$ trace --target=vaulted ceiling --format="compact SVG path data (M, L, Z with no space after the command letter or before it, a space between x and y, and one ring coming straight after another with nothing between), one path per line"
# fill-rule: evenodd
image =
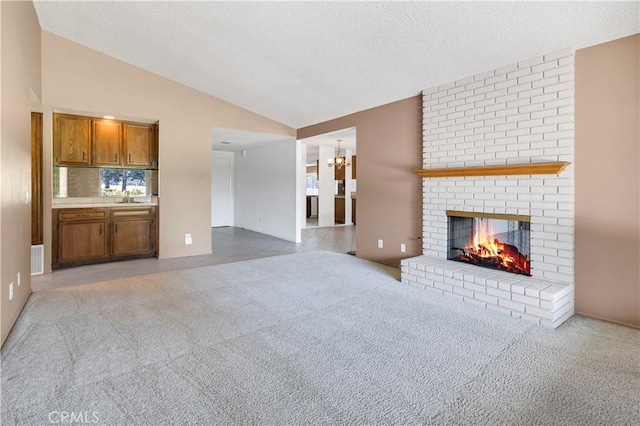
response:
M293 127L299 128L418 94L423 89L567 47L580 48L640 32L640 2L626 2L103 2L81 1L57 2L35 1L41 28Z

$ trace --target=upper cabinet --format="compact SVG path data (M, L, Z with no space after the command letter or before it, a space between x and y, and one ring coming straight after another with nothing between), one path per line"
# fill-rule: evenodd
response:
M158 124L136 123L63 114L54 114L54 165L71 166L121 167L143 169L158 169Z
M120 166L121 162L122 132L122 126L120 122L112 120L92 120L92 137L93 165L115 167Z
M152 168L154 162L153 155L154 150L153 147L155 138L154 125L126 123L124 123L125 147L125 151L124 166L137 167Z
M155 123L153 127L153 134L154 140L153 138L151 157L152 155L151 162L151 168L155 170L159 169L158 168L159 148L159 124Z
M91 153L90 149L91 145L90 141L91 135L91 119L87 117L83 117L63 114L54 114L53 150L54 154L54 161L56 165L91 165Z
M342 181L346 179L346 173L351 173L351 179L356 179L356 157L355 155L351 157L351 165L352 166L348 167L344 166L340 168L335 167L334 174L334 179L337 180ZM350 172L348 171L349 167L352 170Z
M354 154L351 159L352 163L351 170L351 177L352 179L356 179L356 168L357 160L356 162L356 157Z

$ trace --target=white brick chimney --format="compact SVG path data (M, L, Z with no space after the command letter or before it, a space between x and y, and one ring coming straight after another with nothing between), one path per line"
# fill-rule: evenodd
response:
M402 281L421 286L515 316L556 327L573 314L574 256L574 173L572 163L558 175L533 175L424 178L423 256L403 261ZM426 90L423 94L423 155L424 169L574 161L574 58L572 50L567 49ZM447 260L447 210L531 216L531 277L484 269Z

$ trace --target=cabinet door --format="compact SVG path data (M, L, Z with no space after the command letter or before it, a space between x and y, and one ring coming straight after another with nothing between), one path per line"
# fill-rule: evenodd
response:
M158 169L159 147L159 125L155 124L153 127L153 137L151 145L151 168L156 170Z
M352 198L352 221L353 225L356 225L356 199L354 198Z
M345 223L345 198L335 198L335 222L338 223Z
M43 148L42 143L43 133L42 122L43 114L32 112L31 115L31 244L36 245L43 244L43 201L42 182L43 178L42 169Z
M92 120L92 143L93 165L108 166L119 166L121 163L121 156L122 136L121 123L113 120Z
M154 248L153 229L153 221L149 218L139 218L141 219L119 220L112 222L112 240L111 255L117 256L152 252Z
M90 118L63 114L54 114L54 130L53 134L54 162L55 165L90 165L91 161L90 148Z
M356 179L356 171L357 159L355 155L353 155L351 161L352 161L351 170L351 175L352 179Z
M334 179L337 180L344 181L345 179L345 172L346 166L339 168L336 166L334 166L335 171L334 174Z
M59 223L59 235L58 262L66 262L93 259L103 258L108 256L107 248L106 221L93 222Z
M125 151L124 166L151 168L152 164L153 151L152 147L154 139L154 125L124 123Z

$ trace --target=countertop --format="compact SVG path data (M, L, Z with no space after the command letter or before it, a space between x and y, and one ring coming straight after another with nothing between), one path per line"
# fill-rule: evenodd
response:
M108 207L113 208L127 208L144 207L148 207L157 206L157 203L146 202L124 203L88 203L66 204L65 203L59 204L53 204L51 208L55 209L78 208L104 208Z
M334 195L334 198L346 198L346 196L344 195ZM350 194L350 198L356 198L356 194L357 193L353 192ZM309 198L312 197L319 197L319 195L307 195L305 196Z

